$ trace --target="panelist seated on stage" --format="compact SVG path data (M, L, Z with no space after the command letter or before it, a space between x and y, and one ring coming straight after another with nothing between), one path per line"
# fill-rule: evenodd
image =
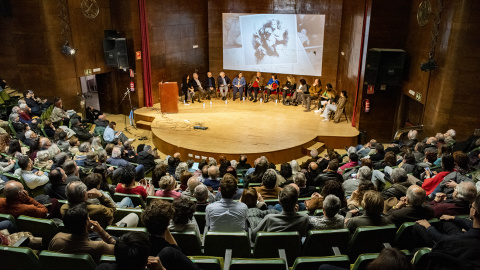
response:
M320 94L322 85L321 84L321 80L317 78L317 79L314 80L314 84L308 89L309 93L310 94L305 94L303 97L303 103L306 104L306 112L310 111L311 100L315 100L319 99Z
M222 96L222 100L226 100L226 96L228 92L228 89L231 84L231 80L226 76L224 72L220 72L219 76L217 79L219 90Z
M213 77L211 72L207 72L207 76L205 82L205 89L207 96L206 98L209 100L211 99L211 95L215 93L216 89L215 79Z
M234 78L233 83L233 101L235 101L236 97L236 93L239 92L240 98L241 99L242 99L244 90L246 85L246 81L244 77L243 76L242 72L239 72L237 77Z
M252 101L256 102L257 100L258 91L264 88L264 79L260 72L257 72L255 76L254 75L250 81L247 91L250 98L250 101ZM253 99L252 90L254 93L254 97Z
M283 86L282 90L283 104L286 105L290 105L290 103L287 99L287 95L289 94L293 94L295 90L296 86L295 80L294 76L288 75L287 76L287 81L285 85Z
M189 95L191 96L192 100L192 105L194 102L194 89L192 84L192 80L191 80L189 75L185 73L182 79L182 83L181 88L183 93L185 97L184 99L184 103L186 104L189 102L188 99Z
M327 83L327 88L321 95L321 101L319 102L317 110L314 112L320 112L321 108L322 110L323 113L324 106L328 104L330 100L335 100L337 97L337 93L333 88L333 86L329 83Z
M345 106L346 105L347 97L346 91L342 91L338 100L339 101L334 102L333 103L331 99L329 102L325 107L325 109L321 116L326 119L322 120L322 121L327 122L329 121L329 114L332 112L337 112L335 113L334 122L338 122Z
M201 102L200 97L202 95L204 99L205 91L198 77L198 75L197 73L193 73L193 79L191 82L191 84L194 90L194 91L192 94L194 95L196 91L197 92L198 98L198 102ZM194 98L194 96L193 95L192 97L192 102Z
M298 104L303 102L303 95L305 94L309 94L308 89L309 86L306 83L305 79L300 79L300 82L296 88L296 90L295 90L292 98L293 104L293 106L298 106Z
M270 79L267 83L267 86L265 87L267 90L267 95L265 101L265 103L268 102L268 99L272 91L275 91L278 87L280 83L278 79L276 74L272 74L271 78Z

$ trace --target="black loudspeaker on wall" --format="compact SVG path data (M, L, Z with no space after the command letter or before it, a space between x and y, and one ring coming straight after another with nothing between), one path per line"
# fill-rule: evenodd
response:
M114 36L109 37L105 37L103 40L104 55L105 61L107 66L111 66L116 67L119 69L129 69L127 50L126 38L117 38Z
M397 85L401 83L403 76L404 71L405 51L400 49L382 49L375 48L368 50L364 80L369 85L375 85L379 84L384 85Z

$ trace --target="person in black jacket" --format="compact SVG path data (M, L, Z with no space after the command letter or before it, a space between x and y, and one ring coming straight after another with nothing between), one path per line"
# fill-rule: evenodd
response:
M158 158L157 149L151 149L153 148L149 145L145 145L143 151L138 153L137 159L137 163L140 164L144 165L145 171L148 171L156 166L155 161L156 158Z
M207 96L206 98L209 100L211 99L211 95L215 95L214 94L216 91L215 83L215 79L213 77L211 72L208 72L207 75L205 83L205 88Z
M87 130L86 128L82 127L78 119L74 118L75 119L71 119L71 123L72 129L76 134L76 135L80 141L87 141L93 136L91 131Z
M182 81L182 88L181 86L182 91L185 96L184 101L185 103L189 103L188 98L189 93L191 94L192 98L192 105L194 102L194 89L189 75L188 74L184 74Z
M56 198L60 200L66 200L65 187L66 189L66 181L67 177L63 169L62 168L58 168L50 171L49 178L49 183L46 184L44 188L45 192L45 194L51 197L52 198Z
M333 180L337 181L340 183L344 182L343 181L343 176L338 173L337 172L339 165L338 160L335 159L330 161L326 170L324 173L318 175L314 180L315 186L321 187L322 188L328 180Z
M408 180L408 176L406 172L403 168L394 168L390 176L394 184L388 188L382 191L383 198L386 200L390 198L395 197L399 200L401 199L399 198L406 196L406 192L407 190L411 185L411 184Z
M44 102L43 102L39 99L35 99L35 98L34 94L32 90L29 90L24 93L24 95L26 104L31 108L31 113L35 116L41 116L43 108L42 107L42 103L43 103L47 101L45 99Z

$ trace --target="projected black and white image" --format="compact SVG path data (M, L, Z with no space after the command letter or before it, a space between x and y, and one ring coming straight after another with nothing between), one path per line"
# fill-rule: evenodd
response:
M223 57L224 69L270 72L292 74L315 75L321 75L322 63L325 15L281 14L245 14L223 13Z

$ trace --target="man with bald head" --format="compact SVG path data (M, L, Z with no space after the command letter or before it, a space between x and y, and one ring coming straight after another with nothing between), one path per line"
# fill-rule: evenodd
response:
M188 187L183 193L182 191L182 196L187 196L193 198L195 198L195 190L197 186L202 185L198 177L193 176L192 178L191 176L187 182L187 187ZM213 202L215 201L215 197L214 196L211 192L207 191L208 197L207 197L209 202Z
M218 189L220 185L220 179L218 179L219 173L219 168L216 166L211 166L208 168L208 172L209 178L204 181L203 184L207 185L205 186L209 186L214 190L218 190Z
M48 212L47 208L29 196L28 193L20 182L14 181L13 180L8 182L5 186L3 191L5 198L0 198L0 213L5 214L10 214L16 218L21 215L40 218L45 218Z
M388 217L390 221L399 227L405 222L411 222L423 219L430 219L434 217L434 213L433 209L429 206L424 205L426 197L426 193L424 189L417 185L412 185L407 189L406 196L401 198L399 202L392 209L388 211L389 216Z
M477 190L474 183L469 181L463 181L455 187L452 197L452 199L448 199L445 193L437 192L435 198L430 203L434 211L434 217L439 218L443 215L449 215L453 216L464 215L468 215L470 211L470 204L474 201L477 194Z

